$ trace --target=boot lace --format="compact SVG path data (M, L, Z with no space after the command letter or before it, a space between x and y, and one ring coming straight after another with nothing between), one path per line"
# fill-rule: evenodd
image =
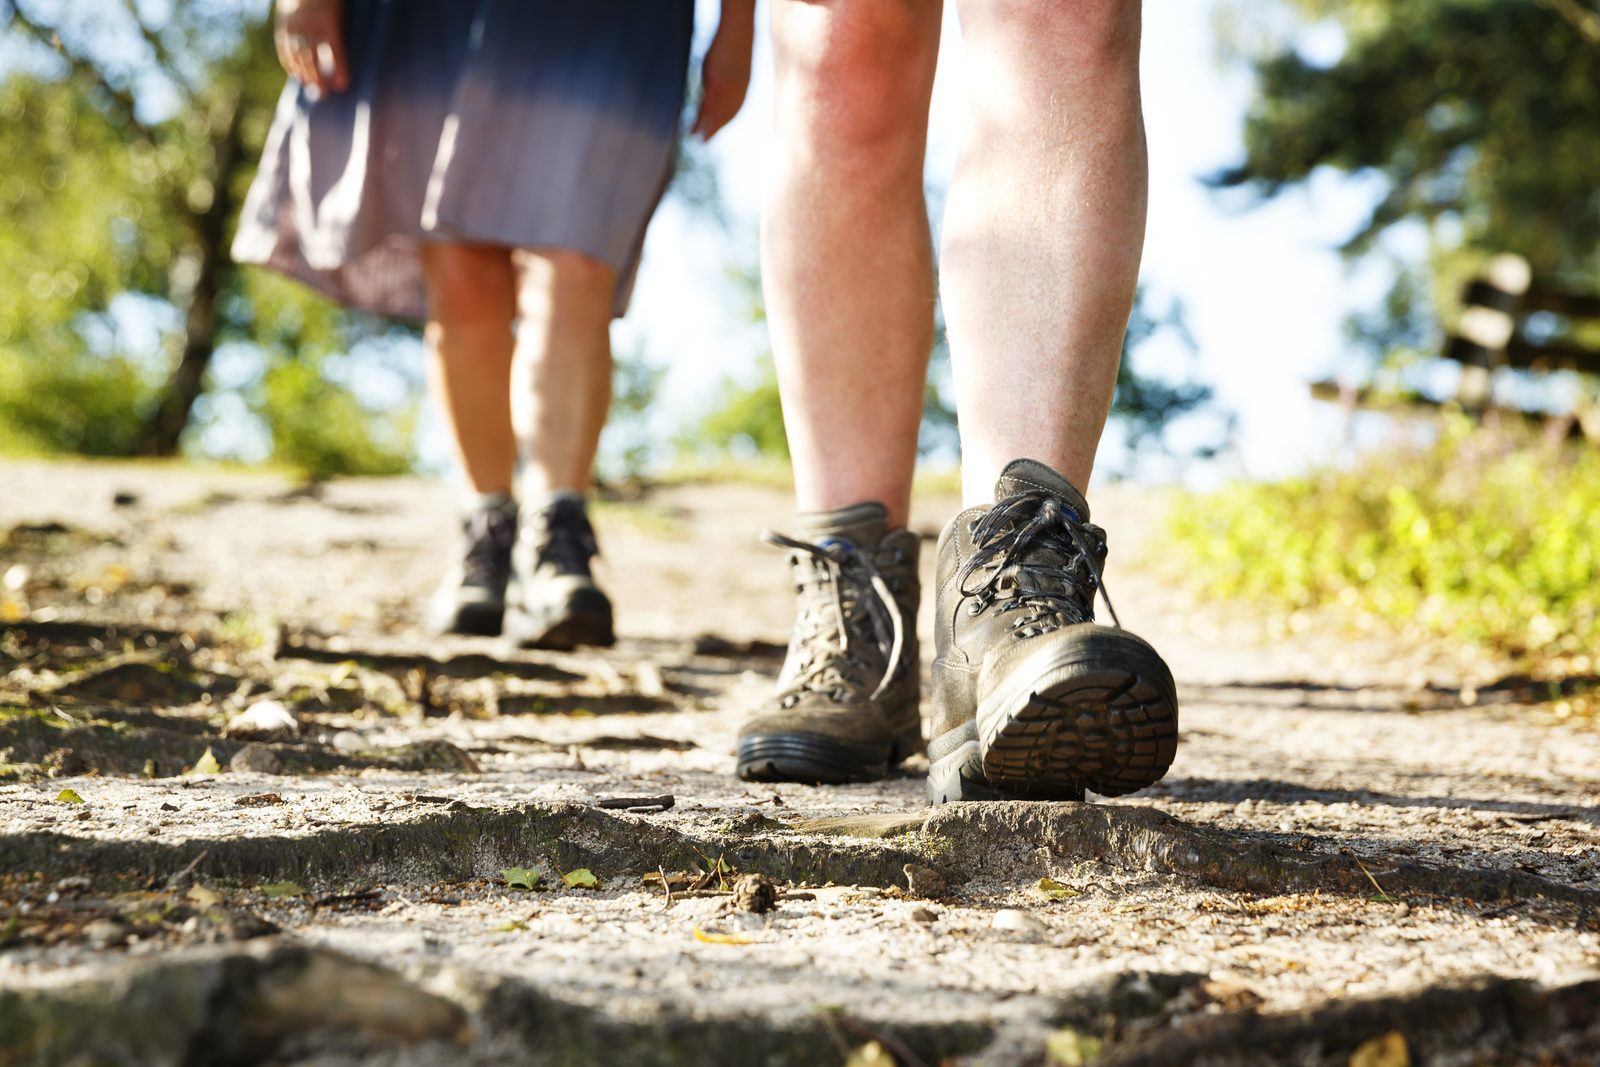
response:
M590 560L599 555L598 544L583 503L577 500L559 499L535 514L531 536L536 547L535 570L548 566L556 573L563 575L589 575Z
M960 593L971 600L967 610L975 616L991 609L997 614L1020 612L1007 628L1018 637L1030 637L1069 625L1093 621L1096 591L1103 598L1116 626L1122 625L1103 582L1102 567L1107 551L1104 530L1085 521L1053 495L1042 491L1027 491L1006 497L969 527L976 552L956 575Z
M797 653L792 670L786 668L789 683L783 706L792 706L804 691L823 693L842 704L853 694L870 691L867 700L877 699L900 675L906 650L905 619L889 582L883 575L872 555L846 542L811 543L766 530L761 537L766 543L793 550L800 601L793 646Z

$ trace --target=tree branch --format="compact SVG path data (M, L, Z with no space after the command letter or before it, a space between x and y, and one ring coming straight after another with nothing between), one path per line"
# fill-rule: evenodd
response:
M1546 5L1570 23L1586 38L1593 44L1600 45L1600 11L1592 10L1577 0L1542 0Z
M25 12L17 0L12 0L10 6L13 23L38 42L52 49L66 61L74 74L81 79L89 82L108 96L121 119L133 133L153 146L158 144L154 131L138 117L135 102L130 92L113 86L103 72L93 61L67 47L53 28L39 22Z
M151 49L156 58L158 64L168 76L192 96L195 88L184 74L177 59L154 28L145 23L138 10L137 0L122 0L124 8L139 31L142 38Z

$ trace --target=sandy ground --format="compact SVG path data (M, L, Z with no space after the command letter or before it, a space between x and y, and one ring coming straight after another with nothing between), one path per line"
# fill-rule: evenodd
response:
M1348 633L1328 618L1280 618L1196 600L1162 562L1160 495L1110 487L1092 501L1113 545L1108 583L1124 622L1160 647L1181 683L1183 738L1171 775L1142 795L1081 805L978 805L924 812L921 759L877 785L753 787L731 778L733 733L776 674L791 612L782 556L754 536L790 520L782 494L740 486L683 486L596 508L607 585L618 604L620 644L600 654L513 653L492 641L429 641L415 623L454 538L451 492L424 481L337 482L311 491L269 476L171 468L10 462L2 466L0 598L0 1008L1 1062L574 1062L883 1063L1264 1062L1592 1062L1599 1054L1600 732L1494 686L1498 668L1472 649ZM293 713L296 732L252 738L227 724L266 699ZM752 872L779 884L776 910L743 911L728 889ZM956 501L924 499L914 519L931 570L932 538ZM502 871L521 867L544 888L511 889ZM221 774L189 774L209 747Z

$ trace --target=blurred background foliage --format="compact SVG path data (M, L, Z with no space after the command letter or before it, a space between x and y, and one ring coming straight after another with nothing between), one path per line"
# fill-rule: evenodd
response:
M266 28L265 5L178 0L164 6L160 23L142 21L140 6L91 0L62 0L54 4L0 2L12 61L0 86L0 154L9 161L0 186L0 288L26 297L0 305L0 447L21 452L164 456L207 453L201 441L218 360L232 354L231 403L209 406L213 428L220 410L256 431L242 434L252 458L271 461L317 477L340 473L393 473L411 466L416 390L377 410L346 380L321 372L334 354L356 353L407 328L343 312L288 282L233 266L227 251L283 83Z
M1600 291L1600 9L1582 0L1226 0L1219 13L1219 39L1228 55L1249 65L1257 87L1243 133L1244 157L1210 179L1221 189L1245 189L1264 200L1302 186L1323 169L1377 182L1383 191L1370 215L1342 244L1346 256L1396 258L1381 240L1395 230L1421 231L1427 246L1421 261L1400 261L1385 304L1355 317L1349 336L1380 359L1438 344L1437 322L1450 322L1459 310L1458 291L1496 253L1513 252L1529 260L1537 280L1581 291Z
M1510 657L1544 667L1592 672L1600 636L1600 451L1590 448L1556 453L1511 435L1487 432L1457 414L1437 443L1371 454L1348 470L1330 470L1271 484L1240 483L1178 510L1171 526L1189 578L1209 593L1255 599L1295 609L1336 605L1377 616L1395 624L1478 641Z
M1253 72L1257 90L1243 130L1244 157L1211 179L1218 190L1243 189L1266 201L1330 171L1378 184L1382 192L1372 213L1342 244L1346 257L1394 259L1393 283L1383 301L1350 317L1347 339L1379 364L1402 365L1440 351L1443 323L1455 319L1461 286L1499 252L1524 256L1540 283L1600 294L1600 9L1575 0L1237 0L1221 8L1220 38ZM1487 429L1447 412L1437 435L1417 437L1417 424L1392 427L1381 445L1348 465L1273 484L1244 484L1183 501L1172 519L1173 546L1192 581L1211 593L1258 598L1283 607L1339 606L1477 641L1548 673L1593 673L1600 639L1600 456L1592 445L1559 443ZM1383 239L1397 230L1423 234L1423 255L1399 258ZM1595 396L1597 382L1578 386Z

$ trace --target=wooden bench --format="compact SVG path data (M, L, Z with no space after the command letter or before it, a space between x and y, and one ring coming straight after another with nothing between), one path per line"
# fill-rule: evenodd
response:
M1413 393L1401 394L1327 380L1312 383L1311 392L1314 398L1338 403L1353 412L1356 408L1416 413L1452 405L1488 423L1520 422L1540 426L1552 437L1581 436L1600 444L1600 296L1580 294L1535 284L1527 261L1515 255L1501 255L1492 260L1483 276L1465 285L1462 295L1463 312L1440 357L1462 365L1455 397L1443 401ZM1573 371L1583 376L1581 394L1569 411L1554 413L1522 410L1494 398L1495 379L1504 374L1542 374L1552 371Z

